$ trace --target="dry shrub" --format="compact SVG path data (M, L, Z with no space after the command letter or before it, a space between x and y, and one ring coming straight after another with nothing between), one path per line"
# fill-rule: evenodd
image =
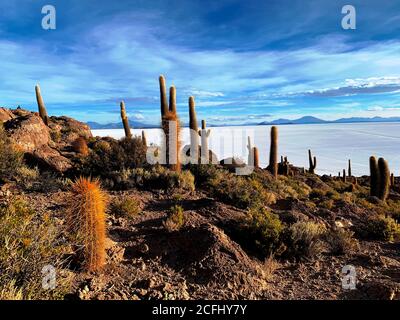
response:
M131 218L139 214L141 210L139 201L131 197L126 196L122 196L124 197L117 199L112 202L110 207L111 213L115 215L117 217L124 217Z
M279 262L274 258L272 254L267 258L265 259L261 266L261 272L265 280L267 280L267 281L273 278L275 272L280 266Z
M17 171L23 164L23 153L17 150L17 149L12 143L7 136L3 128L3 126L0 122L0 181L4 181L13 179L17 175Z
M326 234L326 241L330 248L331 253L335 254L339 254L339 255L353 252L359 248L359 244L357 240L353 237L355 232L342 228L335 228Z

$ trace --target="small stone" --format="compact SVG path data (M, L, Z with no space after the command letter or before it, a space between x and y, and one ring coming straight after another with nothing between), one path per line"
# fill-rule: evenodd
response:
M140 269L143 271L147 270L146 269L146 264L142 261L140 265Z

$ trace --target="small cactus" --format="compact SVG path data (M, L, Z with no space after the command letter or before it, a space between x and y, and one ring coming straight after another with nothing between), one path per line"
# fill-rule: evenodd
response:
M273 126L272 125L270 136L271 134L270 149L270 153L269 164L268 169L275 178L277 178L278 172L278 163L277 165L278 152L277 147L278 149L278 131L277 127Z
M130 131L129 121L126 112L125 104L124 101L121 101L120 103L120 107L121 117L125 133L125 137L129 139L132 138L131 129Z
M314 174L315 172L316 167L317 163L317 160L315 156L313 158L312 155L311 150L308 150L309 158L309 173Z
M390 180L390 186L393 188L395 186L395 182L394 175L395 174L391 173Z
M344 168L343 171L342 181L346 183L347 181L346 175L346 171Z
M206 121L204 120L202 120L202 128L203 129L199 130L199 134L201 137L201 164L208 164L209 162L209 154L208 139L210 135L210 130L208 129L206 129Z
M36 84L35 89L37 102L38 106L39 114L45 124L48 126L49 122L49 119L45 105L41 94L40 86Z
M79 244L83 246L83 255L84 261L83 266L86 271L97 271L101 269L105 263L106 254L105 249L106 225L106 217L105 215L107 199L105 194L100 187L99 181L85 178L79 178L72 186L72 191L68 202L67 221L67 225L70 231L77 240Z

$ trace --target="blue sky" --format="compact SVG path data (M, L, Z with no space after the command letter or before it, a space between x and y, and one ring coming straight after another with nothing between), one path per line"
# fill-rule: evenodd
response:
M377 0L347 1L321 0L240 0L190 0L131 0L106 1L84 0L55 1L51 0L5 0L0 2L0 105L10 107L20 106L36 110L34 85L39 82L50 115L67 115L85 121L96 121L102 123L119 121L119 100L125 100L130 119L156 125L160 119L159 109L158 76L164 74L169 84L177 86L178 110L183 121L187 121L187 101L190 94L195 96L199 118L204 118L214 124L257 122L310 115L326 119L355 116L400 116L400 1ZM41 26L41 7L47 4L53 4L57 11L57 30L43 30ZM350 3L357 9L357 30L343 30L341 26L341 7Z

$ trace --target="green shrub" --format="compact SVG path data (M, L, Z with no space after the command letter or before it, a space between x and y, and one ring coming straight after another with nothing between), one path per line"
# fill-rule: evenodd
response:
M125 138L121 140L117 140L109 138L105 138L101 140L96 141L89 144L91 151L87 157L83 159L76 159L80 173L85 175L100 176L105 178L109 178L110 174L126 169L130 169L142 167L146 162L146 147L143 143L141 138L137 137Z
M361 235L366 238L374 240L393 241L400 239L400 227L393 218L379 215L369 218L364 226L361 230Z
M117 217L124 217L131 218L139 214L141 210L139 201L131 197L125 196L124 197L116 199L112 202L110 207L111 213Z
M245 221L243 231L253 247L255 247L259 254L266 257L274 253L282 247L281 236L284 227L277 215L268 211L262 207L257 208L252 208L249 210L248 217Z
M184 224L185 221L184 216L184 211L182 207L178 205L174 205L176 206L171 207L167 218L164 222L163 224L167 231L170 232L177 231L181 229Z

